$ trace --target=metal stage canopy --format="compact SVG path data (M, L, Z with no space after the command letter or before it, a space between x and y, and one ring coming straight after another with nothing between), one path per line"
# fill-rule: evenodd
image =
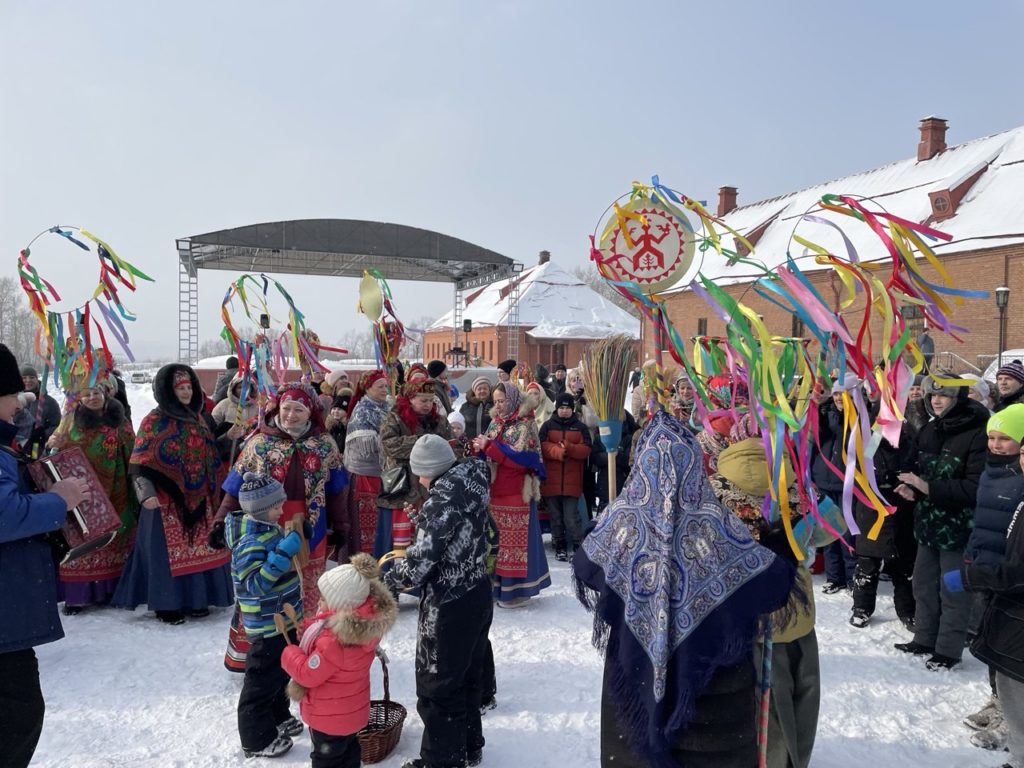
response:
M408 280L452 283L455 289L454 302L455 316L453 346L458 347L464 291L510 277L522 271L523 265L495 252L444 234L398 224L346 219L312 219L257 224L182 238L176 241L179 258L179 359L192 364L197 360L199 343L198 276L199 270L210 269L238 272L314 275L361 278L365 269L376 268L389 280ZM518 338L518 329L510 329L513 338Z

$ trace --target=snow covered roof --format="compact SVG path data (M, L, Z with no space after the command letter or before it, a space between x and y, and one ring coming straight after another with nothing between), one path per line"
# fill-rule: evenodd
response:
M535 338L600 338L617 333L624 333L639 339L640 321L610 302L579 279L552 262L528 268L513 279L519 281L519 325L531 329L528 334ZM508 325L510 279L505 279L491 284L469 295L461 317L472 320L474 327ZM452 328L453 312L450 311L433 323L428 330Z
M754 250L755 257L771 269L784 262L795 227L797 234L842 256L847 252L839 234L829 225L798 220L807 212L841 225L863 261L887 257L879 240L863 225L847 217L814 209L823 194L829 193L871 198L875 204L904 219L925 223L933 213L929 193L954 188L981 170L985 169L964 195L953 217L930 225L952 236L952 241L929 243L938 255L988 248L1024 242L1024 126L950 147L929 160L919 161L915 157L783 195L736 208L721 219L745 237L763 228ZM730 266L711 249L704 255L703 274L721 283L739 282L758 277L748 265ZM817 268L811 258L799 261L802 271L812 271ZM804 256L804 247L793 242L792 256ZM723 244L734 249L733 236L725 235Z

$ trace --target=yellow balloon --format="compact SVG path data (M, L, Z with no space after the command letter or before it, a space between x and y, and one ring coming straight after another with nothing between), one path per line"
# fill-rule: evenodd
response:
M359 304L358 308L372 323L376 323L381 317L383 310L383 294L379 282L365 270L359 288Z

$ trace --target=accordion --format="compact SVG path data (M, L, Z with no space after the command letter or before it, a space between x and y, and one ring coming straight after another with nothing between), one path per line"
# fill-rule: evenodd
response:
M122 522L82 449L76 446L28 464L28 474L40 492L46 492L57 482L64 479L77 478L85 479L89 487L89 497L70 511L61 531L69 548L61 563L66 563L108 545L115 539Z

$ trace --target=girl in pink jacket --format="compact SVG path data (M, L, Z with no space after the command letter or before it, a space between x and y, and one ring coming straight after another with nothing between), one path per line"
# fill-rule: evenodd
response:
M379 570L372 556L362 553L354 556L350 563L324 572L318 580L321 600L317 615L303 634L301 644L286 647L281 658L282 668L293 678L288 687L289 696L300 702L301 718L309 726L313 748L311 755L313 768L360 768L361 752L356 734L369 723L370 687L369 671L380 639L394 624L397 614L396 601L379 580Z

